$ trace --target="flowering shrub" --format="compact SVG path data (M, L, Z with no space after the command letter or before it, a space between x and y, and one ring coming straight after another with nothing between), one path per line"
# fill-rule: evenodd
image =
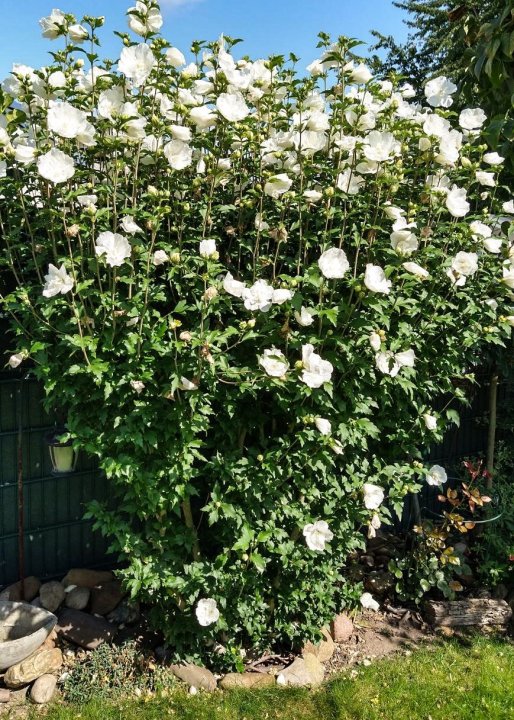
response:
M16 289L1 299L17 330L19 346L10 361L13 366L30 357L53 405L67 409L67 427L77 447L97 456L112 488L112 508L93 505L90 512L126 564L122 574L130 591L153 604L155 618L180 657L204 657L224 646L227 666L244 646L297 645L343 605L357 601L362 590L345 579L344 561L421 482L443 482L446 474L423 465L423 451L457 415L452 403L438 413L433 408L440 395L464 398L457 379L470 372L485 345L502 344L514 319L504 307L514 286L511 252L513 202L499 180L502 158L479 143L483 112L472 107L456 117L451 108L455 86L444 77L429 82L426 107L411 103L413 88L375 80L355 53L356 42L320 35L321 54L304 75L295 71L296 59L234 60L230 38L193 46L195 61L187 65L183 54L158 35L163 20L152 0L128 10L130 30L141 38L120 34L124 46L117 62L99 60L97 31L102 18L76 18L56 10L41 22L45 38L62 40L48 67L37 70L18 64L3 82L0 113L0 179L3 261L16 279Z

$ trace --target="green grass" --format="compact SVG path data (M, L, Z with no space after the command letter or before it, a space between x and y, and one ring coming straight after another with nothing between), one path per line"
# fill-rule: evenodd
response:
M167 697L113 704L96 702L81 706L53 705L46 715L47 720L184 720L514 720L514 644L497 640L477 638L467 647L451 642L418 651L408 657L403 656L380 661L369 667L359 667L357 677L339 676L329 682L316 692L298 689L275 689L249 692L239 691L191 696L181 690L174 691Z

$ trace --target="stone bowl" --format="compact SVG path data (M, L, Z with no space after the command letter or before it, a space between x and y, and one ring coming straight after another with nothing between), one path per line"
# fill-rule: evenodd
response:
M26 603L0 600L0 672L24 660L42 645L56 624L57 618L54 614Z

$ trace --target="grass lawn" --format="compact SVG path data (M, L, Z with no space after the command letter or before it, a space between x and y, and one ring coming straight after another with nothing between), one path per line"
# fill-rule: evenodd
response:
M333 679L316 692L280 688L252 692L242 691L191 696L181 690L173 691L168 697L112 703L92 703L81 706L55 705L48 710L46 720L164 720L169 717L178 720L514 720L514 644L477 637L468 648L453 641L419 651L411 655L382 660L369 667L359 667L355 679L343 675Z

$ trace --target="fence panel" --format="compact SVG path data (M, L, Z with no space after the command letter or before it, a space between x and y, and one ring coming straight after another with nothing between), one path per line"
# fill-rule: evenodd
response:
M97 533L92 531L92 523L83 519L86 503L92 499L103 500L108 496L106 481L98 470L94 460L80 455L75 473L52 475L52 468L45 436L52 428L52 420L43 412L43 388L35 379L11 373L0 374L0 587L18 579L20 572L20 560L18 550L18 452L21 437L21 455L24 509L24 574L46 578L64 575L70 567L79 566L99 567L113 561L107 554L107 542Z

